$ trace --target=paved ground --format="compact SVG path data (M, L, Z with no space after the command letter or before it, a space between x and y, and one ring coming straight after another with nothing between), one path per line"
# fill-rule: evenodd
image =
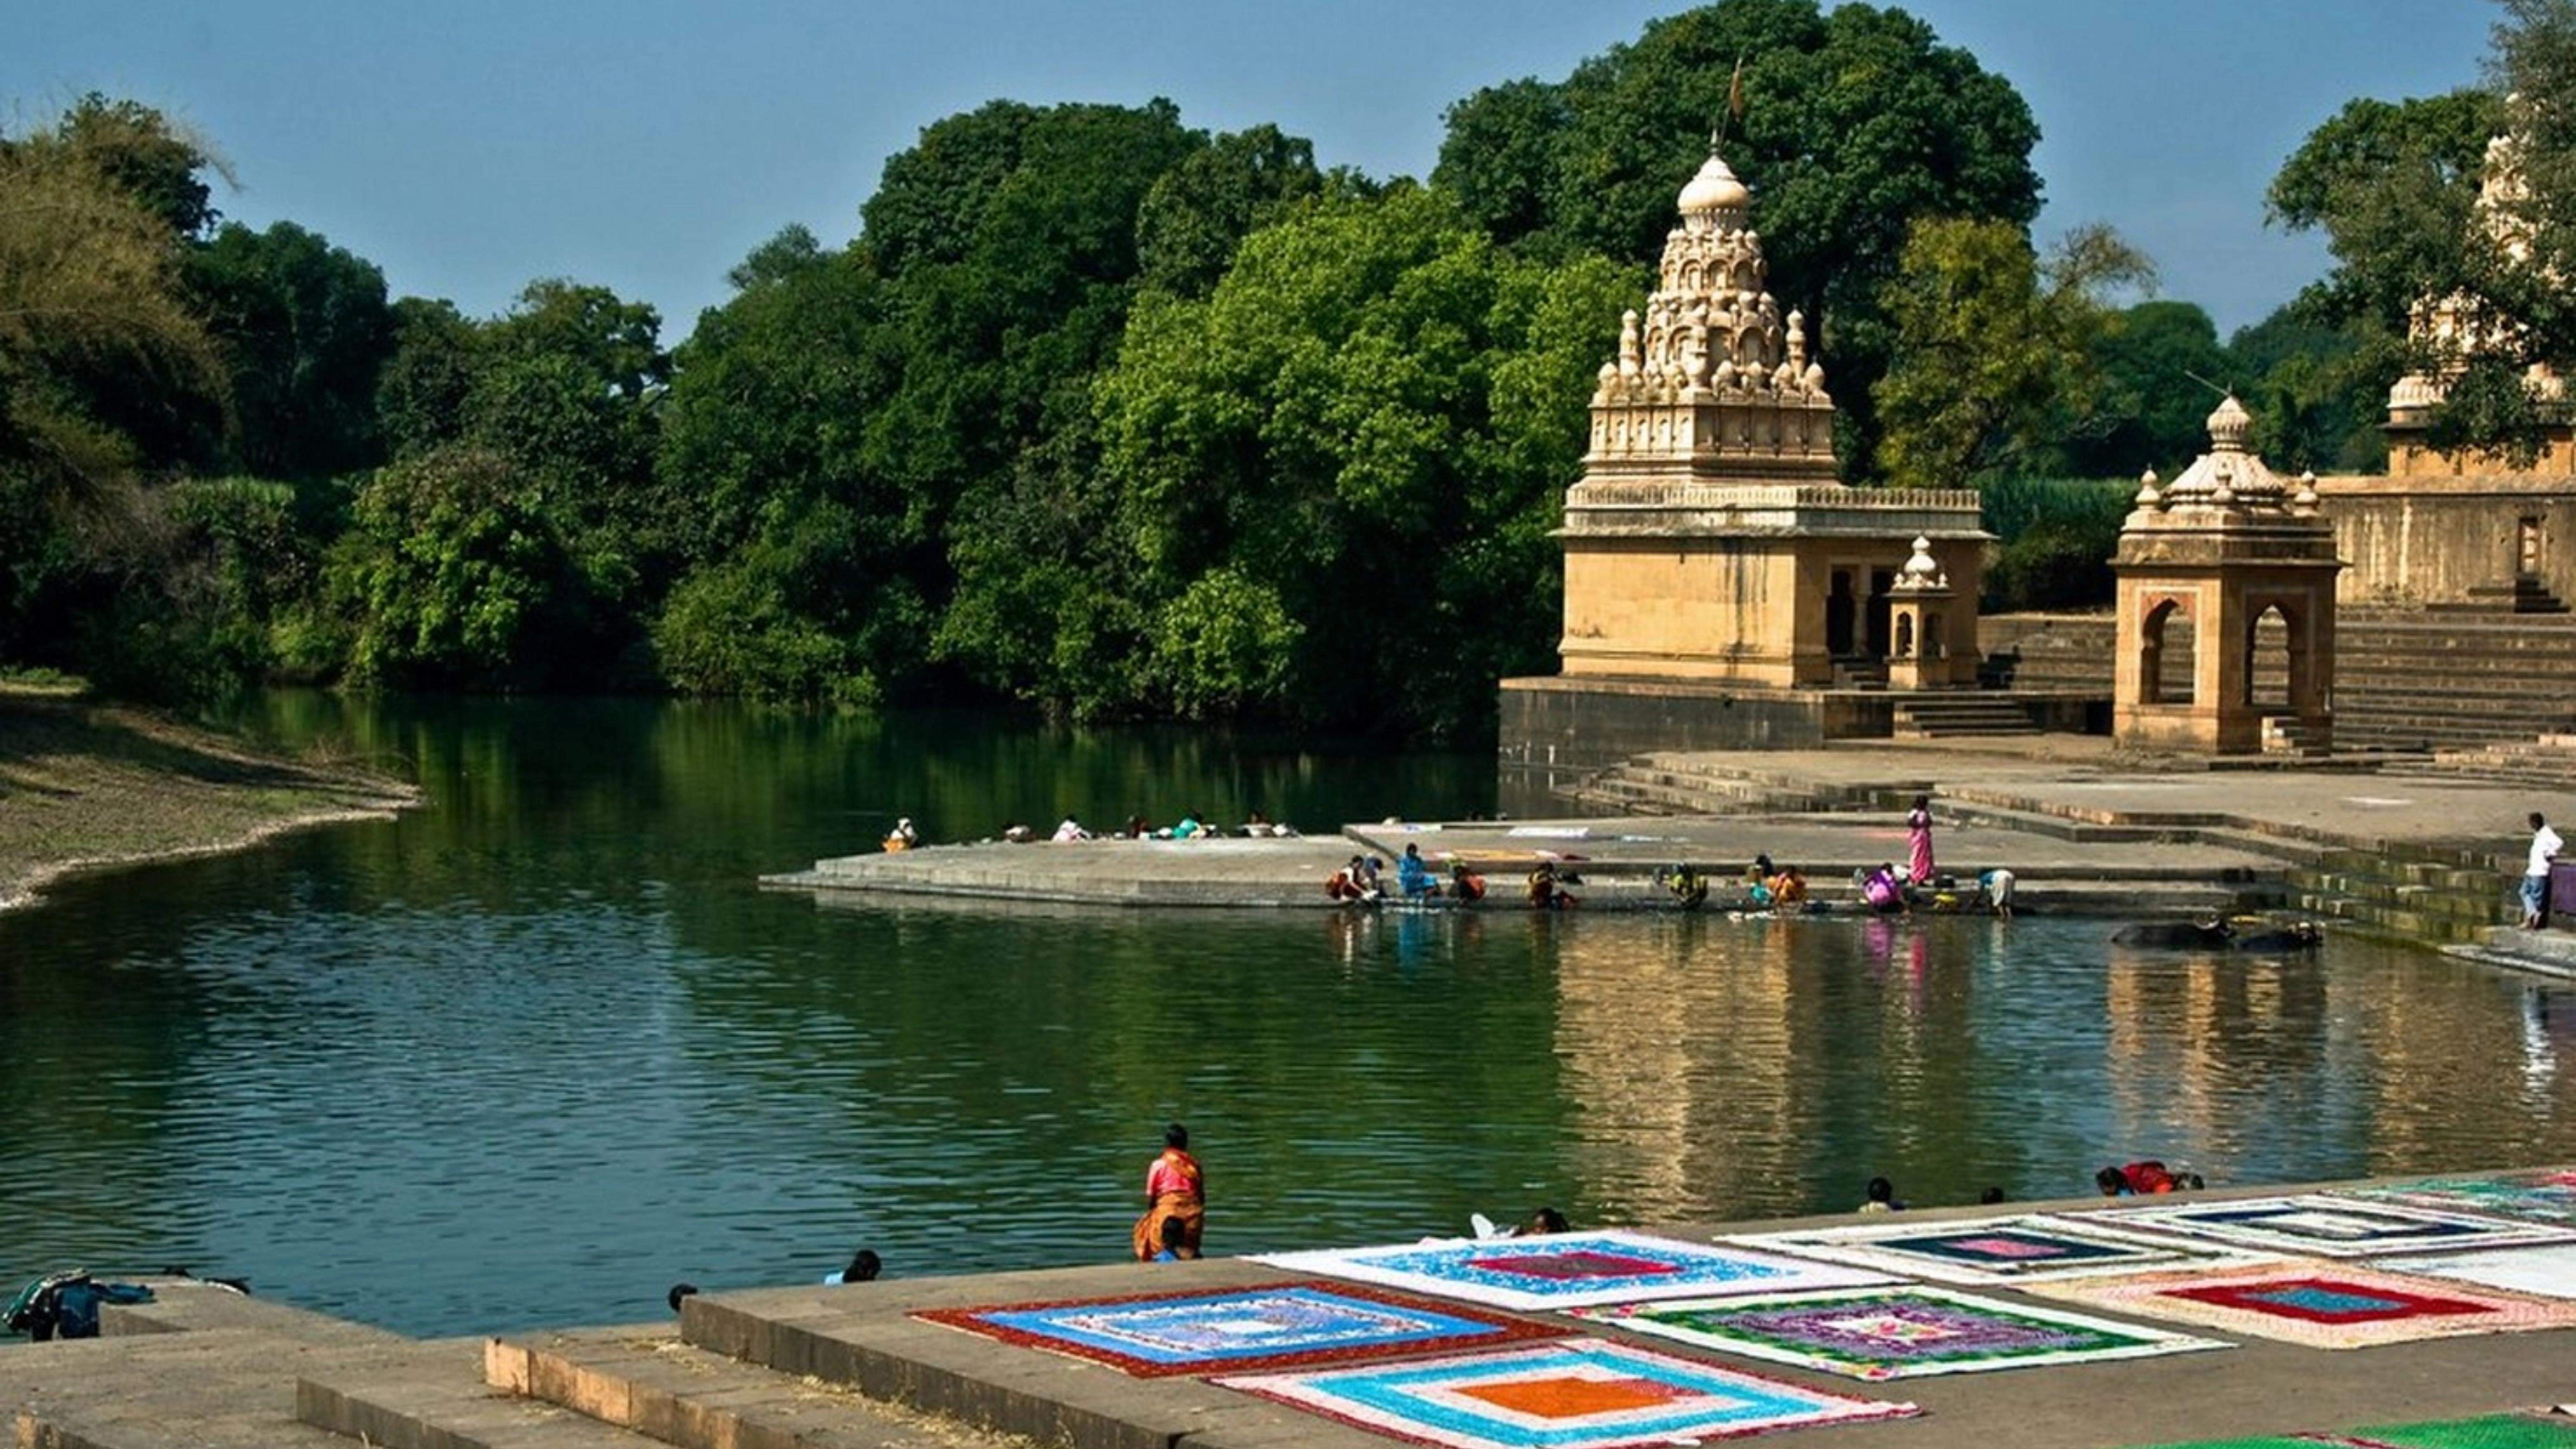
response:
M751 1440L720 1415L792 1417L800 1445L969 1446L969 1426L1087 1449L1384 1449L1389 1441L1182 1376L1152 1379L915 1320L914 1310L1251 1285L1293 1276L1243 1259L1172 1265L1116 1265L1025 1273L890 1280L847 1288L799 1287L720 1291L689 1300L678 1335L651 1326L512 1335L520 1353L557 1354L576 1372L517 1374L522 1389L705 1449ZM19 1443L124 1449L345 1443L294 1423L298 1402L383 1429L373 1441L487 1445L492 1449L618 1449L647 1441L485 1386L491 1358L462 1341L409 1344L366 1329L189 1289L118 1324L147 1336L0 1349L0 1404L19 1413ZM1794 1431L1786 1443L1906 1449L2089 1449L2461 1417L2576 1401L2576 1328L2326 1351L2203 1329L2238 1346L2218 1352L1863 1384L1777 1365L1744 1365L1818 1389L1921 1405L1924 1416L1905 1421ZM1798 1224L1665 1224L1653 1230L1691 1239ZM785 1377L766 1389L745 1379L737 1361L767 1366ZM1966 1208L1908 1214L1924 1224L1992 1211ZM417 1430L444 1419L473 1434L437 1440ZM656 1380L663 1411L649 1413L639 1388ZM954 1415L962 1424L900 1418L902 1412ZM1704 1356L1659 1340L1638 1340L1668 1352ZM701 1406L669 1412L672 1394Z
M1887 740L1837 749L1662 756L1680 766L1790 789L1928 791L1934 795L1942 868L1963 878L1996 865L2014 869L2044 909L2053 891L2063 908L2156 914L2226 903L2219 887L2276 872L2298 846L2440 849L2479 866L2518 862L2524 815L2534 809L2576 820L2576 796L2343 767L2216 769L2120 756L2092 737L2049 736L1975 744ZM1409 842L1436 862L1465 857L1504 888L1545 856L1577 857L1602 904L1657 904L1647 878L1658 866L1685 861L1712 875L1734 876L1758 853L1803 867L1824 894L1841 897L1852 869L1904 858L1902 817L1884 812L1358 824L1339 834L1285 840L1115 841L951 846L829 859L770 883L826 891L887 892L1113 905L1324 907L1320 883L1357 848L1391 859Z
M2576 819L2576 794L2363 768L2364 761L2330 762L2324 767L2208 768L2199 762L2136 759L2118 754L2104 738L2061 735L1968 744L1936 741L1874 741L1825 750L1715 753L1680 757L1758 772L1763 776L1844 786L1922 782L1940 799L2036 807L2088 818L2146 823L2197 816L2290 835L2347 842L2451 846L2520 860L2526 815L2536 809L2554 819Z

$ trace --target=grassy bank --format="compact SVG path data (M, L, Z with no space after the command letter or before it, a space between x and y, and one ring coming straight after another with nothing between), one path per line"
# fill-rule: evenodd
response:
M233 739L147 711L93 703L58 692L0 686L0 910L26 905L49 880L77 871L242 848L287 829L346 819L383 818L420 802L417 788L375 771L327 759L286 759L262 754Z

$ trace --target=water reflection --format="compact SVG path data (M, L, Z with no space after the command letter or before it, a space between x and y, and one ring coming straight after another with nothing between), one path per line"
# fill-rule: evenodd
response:
M1451 913L1145 913L907 902L823 903L753 889L752 876L867 841L899 810L937 823L1251 808L1301 822L1484 809L1490 762L1459 757L1305 753L1207 736L1048 731L956 716L836 717L629 703L449 702L384 710L298 696L265 703L262 728L412 762L435 808L396 824L337 828L257 853L76 884L47 909L0 918L0 1171L15 1188L0 1281L75 1262L247 1272L273 1293L421 1333L648 1317L673 1278L716 1284L816 1278L866 1241L901 1274L1099 1260L1119 1254L1161 1120L1186 1117L1210 1162L1214 1251L1400 1238L1553 1203L1588 1223L1848 1208L1875 1173L1924 1204L2080 1191L2100 1162L2152 1155L2234 1182L2576 1158L2561 1049L2576 1021L2565 994L2436 957L2347 941L2282 960L2121 951L2098 923Z

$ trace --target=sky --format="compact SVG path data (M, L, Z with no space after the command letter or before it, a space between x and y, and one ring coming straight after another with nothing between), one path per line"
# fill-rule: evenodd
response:
M1187 124L1223 132L1267 121L1314 141L1318 161L1383 176L1428 174L1447 105L1482 86L1527 75L1554 80L1684 0L1104 0L1083 4L1022 0L620 0L0 0L0 128L38 125L91 89L161 107L215 142L240 182L215 200L227 217L256 226L289 219L380 265L393 293L449 297L474 316L499 313L530 279L563 275L657 305L672 343L728 294L725 271L787 223L803 223L829 244L848 240L885 161L933 121L991 100L1176 101ZM2476 81L2497 9L2483 0L1917 0L1904 6L2021 90L2044 134L2034 160L2047 186L2039 237L2107 221L2159 263L2163 295L2202 303L2226 332L2260 319L2328 265L2322 242L2265 226L2261 195L2282 159L2351 97L2430 95Z

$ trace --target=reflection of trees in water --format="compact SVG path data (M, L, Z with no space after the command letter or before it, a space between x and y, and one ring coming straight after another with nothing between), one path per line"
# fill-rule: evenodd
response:
M890 903L831 908L788 899L759 961L711 961L682 975L692 1015L685 1048L694 1069L723 1082L705 1134L786 1133L805 1144L801 1168L871 1221L890 1223L910 1259L993 1265L1089 1261L1117 1253L1163 1120L1188 1121L1212 1175L1211 1241L1226 1251L1398 1238L1458 1228L1470 1211L1525 1212L1526 1183L1550 1181L1561 1124L1548 1040L1551 991L1524 942L1527 922L1445 914L1157 913Z
M135 876L67 881L51 891L44 906L0 915L0 1180L9 1183L9 1229L0 1242L0 1293L43 1271L77 1265L53 1257L84 1257L86 1245L158 1240L179 1248L186 1209L151 1190L166 1174L157 1154L215 1012L240 1004L234 991L217 989L176 962L199 904L134 889Z
M364 758L399 762L420 780L432 805L391 832L345 832L347 868L381 897L418 903L468 898L496 909L523 909L570 888L591 899L638 900L653 882L743 887L755 874L797 868L821 856L869 852L898 815L913 816L933 840L993 836L1012 821L1046 828L1068 811L1104 828L1138 812L1166 825L1189 808L1231 824L1254 809L1317 832L1398 812L1432 819L1489 810L1493 785L1489 756L1393 752L1377 744L1294 745L1257 736L1165 728L1077 729L970 711L837 712L765 708L728 702L558 699L357 699L300 691L259 696L246 723L258 733L299 747L315 740Z

